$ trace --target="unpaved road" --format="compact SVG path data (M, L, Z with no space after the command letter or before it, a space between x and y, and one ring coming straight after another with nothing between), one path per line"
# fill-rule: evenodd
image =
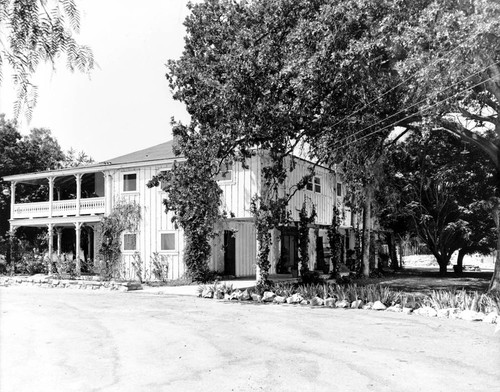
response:
M191 297L160 296L142 293L108 293L51 289L11 287L0 289L0 392L38 391L218 391L427 391L500 391L500 333L494 334L494 326L457 320L444 320L369 311L218 302Z

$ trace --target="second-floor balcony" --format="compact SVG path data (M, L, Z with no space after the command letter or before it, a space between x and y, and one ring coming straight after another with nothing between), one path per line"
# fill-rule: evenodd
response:
M11 219L25 219L62 217L105 214L106 210L106 196L103 172L92 171L92 168L76 168L58 171L20 175L11 180Z
M14 204L13 209L13 214L12 219L23 219L29 218L52 217L74 216L83 215L91 215L104 214L105 210L105 197L94 197L77 200L62 200L49 202L19 203Z

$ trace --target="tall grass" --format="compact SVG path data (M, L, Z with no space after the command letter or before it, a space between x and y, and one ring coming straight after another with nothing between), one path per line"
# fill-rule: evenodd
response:
M388 306L398 304L404 307L417 308L423 306L430 306L436 309L455 308L462 310L480 311L486 313L496 310L500 312L500 297L475 291L469 292L464 289L460 290L433 290L428 295L407 293L384 286L375 284L360 286L353 284L346 285L330 284L300 284L288 282L278 282L262 287L256 287L248 292L256 292L260 294L264 291L272 291L278 296L289 297L295 294L299 294L308 301L315 297L319 297L324 299L329 298L351 302L360 300L366 303L379 301ZM200 296L204 288L208 288L213 293L221 292L225 294L231 294L233 290L232 285L216 283L212 285L203 285L198 288Z

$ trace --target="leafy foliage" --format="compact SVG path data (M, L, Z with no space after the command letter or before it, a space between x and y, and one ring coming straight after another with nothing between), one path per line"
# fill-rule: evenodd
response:
M309 225L314 223L317 214L313 203L312 209L309 215L306 201L304 201L299 213L298 240L299 254L300 270L301 276L304 276L309 270Z
M226 216L221 210L221 195L222 191L215 180L215 176L222 168L222 163L217 160L216 149L209 138L204 137L205 129L192 126L187 127L177 123L173 130L176 143L174 150L175 155L182 157L182 161L174 162L172 169L155 177L148 183L149 187L163 185L163 190L165 194L164 204L167 212L174 211L173 221L183 229L185 238L184 259L190 278L194 280L203 282L212 279L208 266L208 260L211 253L210 239L214 234L214 225Z
M424 134L412 134L405 142L400 144L391 154L391 160L393 167L392 176L387 183L391 183L397 197L392 199L397 203L392 204L392 215L410 220L411 230L427 245L438 261L442 272L446 271L446 267L453 252L459 249L465 249L470 253L478 251L488 253L494 249L496 236L494 223L491 218L490 207L483 199L494 192L495 182L489 162L484 160L484 156L479 149L465 146L455 135Z
M99 250L99 254L102 259L100 261L99 273L103 278L119 277L120 273L121 253L121 234L125 231L129 231L133 232L137 230L141 217L141 208L138 204L129 202L122 200L118 200L115 204L110 214L104 217L101 223L101 229L99 241L100 245Z
M332 221L330 225L327 230L327 234L329 242L330 247L331 259L331 273L333 277L336 277L338 270L338 264L341 260L341 245L342 247L341 238L341 234L339 233L340 223L340 214L337 205L333 207Z
M32 76L41 62L50 62L54 67L57 59L62 54L66 55L67 67L72 71L76 69L82 72L87 72L93 69L94 65L93 54L89 47L77 43L73 35L79 33L80 25L80 17L75 0L34 0L30 1L0 0L0 25L3 35L6 39L0 51L0 85L2 81L2 67L7 64L12 70L14 82L17 87L17 100L14 107L16 117L21 113L23 106L26 110L26 115L30 119L32 109L36 105L37 95L36 87L32 82Z

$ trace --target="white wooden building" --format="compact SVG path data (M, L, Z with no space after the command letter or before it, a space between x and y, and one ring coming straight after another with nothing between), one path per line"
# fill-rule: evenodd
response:
M74 250L76 261L85 258L95 259L98 253L97 239L102 217L110 213L118 200L133 201L140 205L142 218L137 232L123 233L122 242L122 257L124 278L134 278L132 260L139 255L144 264L143 274L146 279L151 278L151 262L154 254L160 254L168 263L168 277L175 280L185 273L183 258L184 241L182 231L173 225L171 212L166 213L162 202L165 194L159 187L149 188L145 185L154 175L171 167L175 159L172 149L172 140L152 147L92 165L51 171L8 176L3 179L11 182L11 207L10 224L12 232L22 226L47 228L49 235L49 254L62 252L61 239L64 234L74 236ZM257 245L253 218L250 212L251 199L262 191L261 170L266 163L265 154L257 154L250 159L247 170L239 163L232 164L224 177L218 182L222 190L222 207L233 217L217 224L218 236L213 240L211 268L225 275L238 276L251 276L256 274L255 266ZM332 220L333 205L337 205L342 214L341 232L344 236L345 248L353 248L354 242L352 231L353 215L343 202L344 188L340 176L324 167L315 167L315 176L306 188L295 193L290 202L289 208L293 222L289 226L273 230L273 245L270 257L272 266L271 273L289 273L297 263L297 229L298 213L304 200L315 205L317 213L316 221L311 227L310 268L327 271L329 267L329 254L326 230ZM25 187L48 186L48 200L40 202L23 202L19 195ZM289 174L285 188L290 189L307 173L312 163L295 157L297 163L293 171ZM86 237L82 245L82 231Z

